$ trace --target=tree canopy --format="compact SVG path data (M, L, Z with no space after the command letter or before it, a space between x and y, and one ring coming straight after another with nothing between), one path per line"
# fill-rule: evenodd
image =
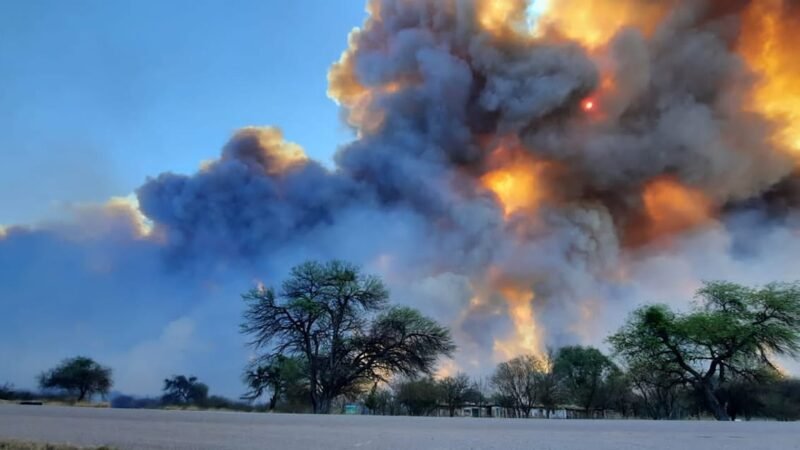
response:
M429 377L403 380L397 383L394 387L397 400L407 411L411 416L425 416L430 414L436 410L441 391L439 386L433 378Z
M39 386L44 389L61 389L76 397L79 402L98 394L105 396L109 391L112 385L112 369L101 365L88 357L79 356L77 357L63 360L59 365L39 376Z
M620 374L619 370L608 357L595 348L579 346L568 346L560 349L555 359L553 369L569 394L570 399L588 413L591 408L602 408L601 400L610 386L612 379Z
M295 398L301 396L307 398L308 384L304 360L297 358L293 358L282 355L278 355L271 360L253 364L245 373L244 379L250 390L242 398L248 400L255 400L268 392L270 395L268 408L274 411L279 400Z
M453 417L457 408L462 407L466 402L471 401L477 402L477 397L478 393L472 388L469 377L463 373L459 373L454 376L447 376L438 381L439 389L439 395L442 401L448 408L450 416Z
M632 313L627 322L609 341L626 363L640 371L658 373L662 382L672 381L691 385L702 395L709 411L719 420L728 420L729 416L719 394L720 388L733 377L743 378L754 377L776 368L773 358L781 355L796 356L800 350L800 283L772 283L763 287L753 288L727 282L709 282L696 293L697 302L689 312L679 313L664 305L645 306Z
M198 381L197 377L191 376L177 375L164 380L163 394L162 401L166 404L181 404L185 405L192 404L202 404L208 397L208 393L209 389L207 385Z
M387 289L378 277L363 275L354 265L338 261L325 263L308 262L295 267L279 291L263 288L254 289L242 296L247 304L241 331L252 337L251 346L262 352L260 360L267 363L280 355L303 358L306 369L311 403L314 413L328 413L333 399L340 395L357 394L377 380L385 381L393 374L413 376L432 373L438 358L443 355L450 356L455 348L448 329L410 307L389 307Z

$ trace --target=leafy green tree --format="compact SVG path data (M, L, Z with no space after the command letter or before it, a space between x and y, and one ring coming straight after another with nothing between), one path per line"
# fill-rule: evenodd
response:
M611 378L618 375L619 370L610 359L596 348L579 346L569 346L561 348L556 356L553 369L563 384L568 397L585 411L588 416L593 408L602 407L600 401L603 391Z
M63 360L59 365L49 371L42 373L38 378L39 384L42 389L60 389L76 397L79 402L98 394L105 397L113 384L111 369L101 365L90 358L81 356Z
M252 365L245 373L244 380L250 390L241 398L252 401L269 392L269 410L273 411L282 398L289 399L307 395L308 387L305 364L303 360L282 355L278 355L263 363Z
M241 332L252 336L251 346L264 352L263 359L269 360L280 355L302 358L306 363L310 400L314 413L329 413L333 399L342 395L356 395L377 380L385 381L392 375L413 376L432 373L438 358L451 355L455 348L449 330L410 307L389 307L387 289L377 277L363 275L355 266L334 260L326 264L308 262L294 268L278 293L272 289L255 289L242 296L247 304Z
M766 367L775 368L771 358L782 355L796 356L800 350L800 283L773 283L760 288L752 288L726 282L712 282L704 285L697 293L698 302L689 313L677 313L664 305L645 306L633 312L625 325L609 339L615 350L629 364L640 364L690 385L702 395L706 407L719 420L730 420L725 405L718 396L720 389L733 376L747 376Z
M531 409L535 406L539 396L540 383L543 370L543 362L534 355L523 355L497 365L491 380L498 396L498 400L513 407L518 417L529 417Z
M395 388L397 401L404 406L410 415L415 416L425 416L429 415L435 411L438 405L438 400L440 393L439 386L433 378L429 377L403 380L396 384Z
M469 377L463 373L459 373L454 377L445 377L438 381L439 393L442 402L447 405L450 417L454 417L457 409L464 406L465 403L475 396L471 388Z
M177 375L164 380L162 402L165 404L190 405L198 405L203 404L208 397L209 388L206 384L199 382L197 378L193 376L187 377L183 375Z

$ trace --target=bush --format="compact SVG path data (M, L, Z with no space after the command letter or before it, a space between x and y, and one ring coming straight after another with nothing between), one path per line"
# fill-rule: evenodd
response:
M120 395L111 400L111 408L130 409L157 409L162 407L162 402L156 398L139 398L128 395Z
M35 395L33 392L25 390L16 390L12 384L8 383L0 385L0 400L17 401L26 401L33 400L40 396Z

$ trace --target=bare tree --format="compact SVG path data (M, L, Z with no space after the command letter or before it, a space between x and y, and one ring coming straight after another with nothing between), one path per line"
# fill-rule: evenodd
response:
M492 377L492 383L499 395L509 401L520 417L529 417L531 410L535 405L540 394L539 390L543 364L541 360L533 355L523 355L498 365Z
M471 394L469 377L463 373L459 373L454 377L446 377L438 381L438 385L442 401L447 405L450 417L454 417L456 409L463 406Z

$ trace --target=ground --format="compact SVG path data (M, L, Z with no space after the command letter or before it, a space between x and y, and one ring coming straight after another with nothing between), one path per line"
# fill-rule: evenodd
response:
M86 446L110 445L120 449L337 449L341 448L390 449L525 449L552 450L693 449L800 449L800 423L754 422L721 423L709 421L663 422L636 420L627 421L537 420L344 416L325 416L183 411L97 409L39 406L0 405L0 438L67 443Z

